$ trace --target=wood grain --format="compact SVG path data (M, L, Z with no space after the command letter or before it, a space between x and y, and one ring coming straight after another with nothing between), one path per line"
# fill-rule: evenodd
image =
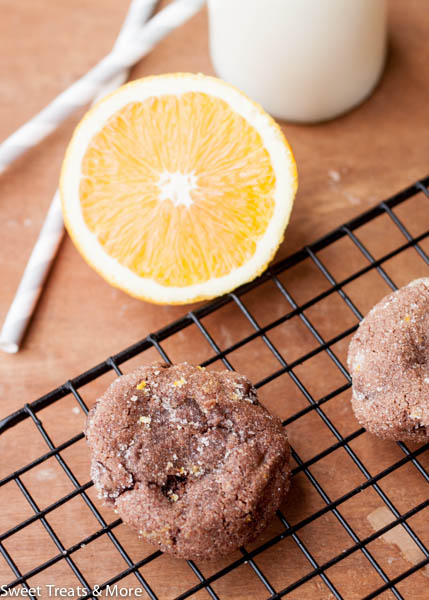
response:
M300 185L291 223L277 259L285 256L427 173L429 149L428 112L429 15L425 0L390 0L390 53L383 79L372 97L357 109L332 122L311 126L283 125L298 162ZM6 415L188 311L190 307L160 307L139 302L108 286L89 268L66 237L20 353L15 356L0 355L0 416ZM128 4L114 0L35 0L30 1L0 0L0 138L4 138L98 60L111 47ZM78 115L20 160L0 179L1 277L0 318L5 315L57 184L59 166ZM133 70L132 77L178 71L213 73L208 54L206 15L204 11L166 39ZM290 537L255 558L277 592L311 570L311 566ZM47 451L48 447L29 419L0 437L0 478ZM329 578L346 600L357 600L383 583L361 552L357 552L326 571ZM59 552L39 520L3 542L23 573ZM127 566L106 535L74 553L73 558L91 586L108 579ZM184 562L161 556L140 571L161 600L175 597L199 581ZM365 480L344 449L340 448L311 467L311 473L325 486L331 500L337 498ZM354 543L331 512L301 530L299 536L320 564ZM47 520L67 548L100 528L80 496L47 515ZM21 477L41 509L74 489L54 457ZM314 410L287 427L293 446L304 461L337 441ZM413 466L407 465L382 480L381 487L401 512L427 499L427 485ZM73 398L68 397L38 414L55 445L82 431L84 417ZM313 397L319 398L346 381L326 354L321 353L295 370ZM214 583L213 588L220 598L262 600L270 595L248 563ZM327 340L357 321L338 296L333 296L307 312L308 316ZM261 400L284 419L308 405L288 376L282 376L261 389ZM253 330L236 306L229 305L203 322L222 349ZM350 444L372 475L404 456L397 446L363 434ZM280 366L260 339L231 354L232 365L257 381ZM298 318L272 331L270 337L289 362L318 345ZM296 476L284 513L292 525L324 506L324 502L302 473ZM384 504L371 487L340 507L360 539L374 532L366 516ZM289 308L283 297L270 283L242 298L262 325L283 314ZM188 328L164 344L172 361L208 359L213 352L195 328ZM282 279L299 303L304 301L329 285L310 263L290 271ZM13 481L0 489L0 532L30 516L33 511ZM345 241L320 254L335 277L345 277L366 261ZM378 275L372 273L346 289L363 314L388 290ZM401 236L387 221L379 220L360 233L376 257L398 244ZM368 548L391 578L410 566L396 546L379 539ZM323 409L343 436L356 430L347 391L324 405ZM399 285L425 273L423 263L410 251L385 266ZM62 560L28 580L29 585L79 585L66 561ZM88 481L88 453L83 439L61 453L81 484ZM429 227L428 208L416 201L398 212L414 235ZM121 525L113 530L132 560L139 560L154 551ZM420 572L397 586L406 600L427 599L428 580ZM287 596L299 600L327 599L333 597L318 576ZM89 406L114 376L110 373L80 390ZM428 545L427 510L410 519L410 524ZM240 556L239 552L221 562L198 565L207 577ZM109 523L117 517L97 500L92 487L87 493ZM123 366L125 371L157 357L153 350ZM13 580L13 575L0 555L0 584ZM276 520L258 543L283 530ZM333 348L344 363L347 338ZM139 586L137 579L131 574L120 585ZM204 589L192 597L209 598ZM383 600L393 598L391 591L380 595ZM427 453L419 460L428 467Z

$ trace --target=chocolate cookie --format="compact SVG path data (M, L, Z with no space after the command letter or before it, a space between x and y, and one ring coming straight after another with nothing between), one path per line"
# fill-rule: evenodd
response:
M282 502L289 487L290 473L289 463L290 451L286 434L278 418L271 415L258 403L255 390L245 376L229 371L213 372L184 363L174 366L159 364L143 366L113 382L88 415L86 437L92 452L91 476L100 496L113 505L123 520L163 551L188 559L212 559L230 552L253 539L263 530Z
M352 406L359 422L371 432L383 438L421 442L429 439L429 278L416 280L381 300L368 314L361 323L350 344L348 356L348 363L353 382Z

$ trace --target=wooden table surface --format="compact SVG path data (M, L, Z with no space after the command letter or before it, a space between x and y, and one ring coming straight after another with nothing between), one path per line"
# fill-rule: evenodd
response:
M383 79L371 98L353 112L331 122L310 126L287 124L283 127L294 151L299 169L299 191L287 235L276 259L284 257L428 173L429 146L429 35L429 13L426 0L390 0L389 28L390 34L389 55ZM186 313L190 307L160 307L140 302L111 287L91 270L66 236L21 350L17 355L0 355L0 414L1 418L121 349ZM0 0L0 138L6 137L91 66L110 49L127 8L127 0ZM78 119L78 114L32 151L17 161L0 179L1 248L0 253L0 319L4 318L56 187L64 150ZM164 41L132 71L132 78L158 73L181 71L213 73L208 52L207 13L203 11ZM0 438L0 478L48 450L28 421ZM39 521L4 542L22 573L57 553ZM161 599L172 598L198 581L184 563L164 557L142 572ZM76 561L87 574L91 584L103 582L124 567L124 562L102 537L82 551ZM383 582L363 557L342 565L332 577L346 599L360 598ZM53 458L25 480L41 509L70 491L70 484ZM308 562L287 542L287 561L280 545L259 561L278 590L309 570ZM64 545L70 545L98 527L79 497L51 514L50 522L62 530ZM214 588L221 598L260 600L269 595L250 567L244 564L238 571L218 581ZM81 431L83 418L70 398L40 415L56 444ZM307 533L306 542L320 563L352 544L342 529L332 534L335 518L331 516ZM0 530L5 530L33 513L13 482L0 489ZM375 554L391 577L412 565L400 546L379 539ZM427 498L427 489L412 471L390 482L388 490L405 511L407 494ZM304 485L299 476L285 510L292 523L324 505L314 492L306 495L303 509L300 490ZM396 446L380 442L365 434L360 445L363 457L380 459L374 471L403 456ZM371 497L354 504L347 513L363 538L373 532L367 516L381 505L374 492ZM173 360L207 358L210 354L200 338L183 336L169 348ZM221 345L227 346L247 330L232 310L224 310L222 324L211 323ZM63 561L29 580L33 584L78 585L68 565ZM415 600L428 598L429 573L420 572L399 586L404 598ZM307 458L318 452L325 442L308 438L308 429L297 427L289 432L294 446L301 446ZM134 561L152 550L121 525L116 533ZM80 482L88 481L88 455L82 441L68 452ZM301 600L333 597L317 577L289 596ZM261 321L268 320L267 313L283 314L282 299L270 294L257 309ZM421 265L414 270L407 261L398 262L394 269L395 281L404 284L412 277L425 274ZM375 286L377 291L355 290L364 312L388 290ZM112 378L111 374L86 387L85 398L89 405ZM347 253L339 252L330 257L333 272L346 273ZM351 415L346 394L339 410L351 432L356 426ZM253 375L254 355L238 358L234 366ZM421 211L410 217L416 228L429 227L428 212ZM322 330L341 317L328 311L319 316ZM279 398L274 392L265 401L273 411L283 416ZM0 555L0 585L14 578ZM344 473L336 489L331 488L332 499L343 493L349 474ZM389 231L378 231L376 243L389 246ZM418 532L428 542L427 516ZM323 377L323 366L319 365L307 378ZM202 568L205 576L229 561ZM337 460L324 468L340 470L342 463ZM109 522L115 518L109 509L100 508ZM261 358L261 373L271 359ZM138 582L130 576L123 582L135 586ZM193 597L209 598L204 589ZM379 597L394 598L390 591Z

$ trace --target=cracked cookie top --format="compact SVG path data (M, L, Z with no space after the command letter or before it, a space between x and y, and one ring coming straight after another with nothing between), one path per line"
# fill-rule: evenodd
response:
M372 309L361 323L350 344L348 356L348 363L353 382L352 406L358 421L371 432L381 437L398 440L425 441L429 438L429 278L421 278L385 297Z
M284 498L289 486L289 447L286 435L279 420L267 412L258 402L255 390L246 377L230 371L214 372L185 363L173 366L158 364L140 367L134 373L117 378L88 414L86 436L92 452L91 475L100 496L113 505L123 519L149 541L157 545L160 549L185 558L209 559L225 554L254 538L266 525Z

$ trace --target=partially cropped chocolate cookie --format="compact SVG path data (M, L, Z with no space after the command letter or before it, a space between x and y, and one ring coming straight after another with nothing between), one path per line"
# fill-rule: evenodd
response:
M290 481L290 451L286 434L278 418L271 415L258 403L255 390L246 377L229 371L209 371L184 363L174 366L159 364L144 366L114 381L88 415L86 435L92 454L91 474L100 496L115 507L122 519L146 539L164 551L187 559L212 559L228 553L256 537L265 527L286 496Z
M429 278L422 278L415 281L384 298L372 309L361 323L350 344L348 358L348 363L353 382L352 404L357 420L371 432L383 438L421 442L426 441L429 437Z

